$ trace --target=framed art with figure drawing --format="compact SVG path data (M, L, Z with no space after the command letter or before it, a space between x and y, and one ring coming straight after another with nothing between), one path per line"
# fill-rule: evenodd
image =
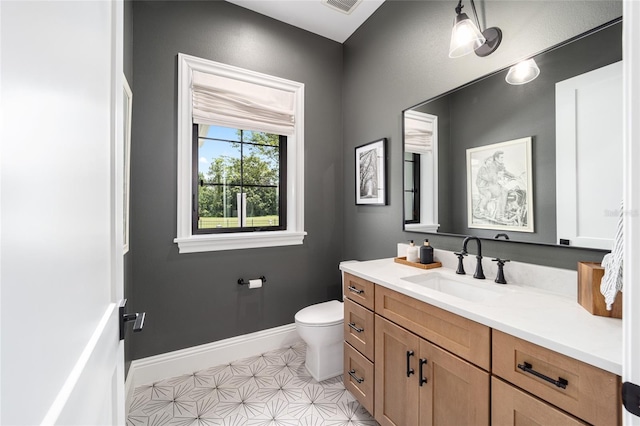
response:
M468 227L473 228L527 232L534 232L533 209L533 200L531 151L532 137L526 137L509 141L474 148L466 149L467 165L467 193Z
M386 138L381 139L355 148L355 171L356 179L355 183L356 197L356 205L387 205L386 176Z

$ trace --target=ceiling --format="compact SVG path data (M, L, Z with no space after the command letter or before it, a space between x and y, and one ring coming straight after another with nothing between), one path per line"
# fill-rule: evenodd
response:
M361 0L349 14L344 13L328 6L320 0L226 0L226 1L286 23L341 43L347 40L360 25L366 21L385 0Z

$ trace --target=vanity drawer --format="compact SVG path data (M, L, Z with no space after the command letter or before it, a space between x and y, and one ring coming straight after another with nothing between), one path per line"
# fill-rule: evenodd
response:
M617 425L621 424L620 377L614 374L510 335L494 330L493 335L493 373L556 406L590 423L597 425Z
M532 396L513 386L502 381L494 376L491 380L491 426L541 425L568 426L576 426L585 425L587 424L567 414L551 405Z
M374 310L374 294L375 284L371 282L345 272L343 280L343 291L345 296L354 301L371 310Z
M378 285L376 289L375 312L388 319L439 346L488 371L490 370L491 354L491 328L451 313L413 298Z
M374 412L374 364L357 351L346 342L344 344L344 384L346 389L353 394L360 403L372 416Z
M372 361L374 360L374 316L373 312L346 298L344 304L344 339L367 358Z

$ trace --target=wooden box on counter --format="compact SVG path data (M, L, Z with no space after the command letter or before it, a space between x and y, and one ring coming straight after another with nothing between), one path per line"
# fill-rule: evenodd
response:
M440 262L435 262L428 264L423 264L415 262L411 262L406 260L406 257L396 257L395 259L394 257L394 262L423 269L431 269L435 268L442 267L442 263Z
M600 263L592 262L578 262L578 303L593 315L616 318L622 318L622 292L618 293L610 311L606 310L606 305L604 297L600 291L601 280L604 274L604 269Z

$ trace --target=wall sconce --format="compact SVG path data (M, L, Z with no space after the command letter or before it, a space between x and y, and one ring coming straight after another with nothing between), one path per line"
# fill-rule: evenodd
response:
M456 58L471 53L473 50L479 57L484 57L489 55L497 49L501 42L502 36L501 30L497 27L490 27L481 32L474 1L470 0L476 24L473 23L466 13L462 13L462 0L458 0L460 1L455 9L456 15L452 32L449 54L449 58Z
M540 74L540 70L533 58L522 61L515 65L510 68L505 78L506 82L513 85L520 85L528 83L534 80Z

